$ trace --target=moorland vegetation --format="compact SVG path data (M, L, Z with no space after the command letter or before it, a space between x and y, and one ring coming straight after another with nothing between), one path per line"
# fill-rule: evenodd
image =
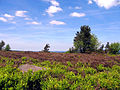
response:
M91 33L91 30L89 26L81 26L80 31L77 32L75 37L74 38L74 47L70 48L66 53L57 53L49 52L50 45L46 44L44 48L45 49L40 52L22 51L11 51L9 45L7 45L4 48L5 42L3 41L0 42L0 90L120 90L120 57L119 53L120 49L120 43L116 42L110 44L108 41L104 47L103 43L101 46L96 35ZM28 72L21 72L23 71L19 69L20 65L28 64L33 65L40 67L45 68L44 70L39 70L34 72L31 68Z

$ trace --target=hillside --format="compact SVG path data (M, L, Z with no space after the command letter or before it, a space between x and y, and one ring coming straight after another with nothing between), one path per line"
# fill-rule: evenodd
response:
M58 53L54 53L34 52L11 52L13 51L5 52L1 51L0 54L0 89L12 89L18 90L22 89L33 90L53 90L57 89L62 90L81 90L85 89L94 90L104 89L105 90L110 89L108 90L116 89L120 89L120 56L106 55L94 53L90 54L74 54ZM23 72L19 69L17 68L21 66L21 65L25 65L40 68L45 68L34 72L31 69L27 72L21 73ZM25 67L22 69L26 69Z

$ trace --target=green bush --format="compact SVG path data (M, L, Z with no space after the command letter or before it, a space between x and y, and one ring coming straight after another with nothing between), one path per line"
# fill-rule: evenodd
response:
M120 43L111 43L109 49L110 47L110 53L113 54L118 54L120 50Z

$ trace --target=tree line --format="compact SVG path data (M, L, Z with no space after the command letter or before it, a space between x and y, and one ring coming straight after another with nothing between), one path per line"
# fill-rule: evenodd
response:
M10 48L10 45L8 44L5 46L5 42L3 40L0 42L0 51L10 51L11 48ZM4 46L5 46L5 47Z
M115 42L110 44L108 41L106 45L103 45L105 44L100 45L100 41L99 43L97 36L96 35L91 33L91 28L89 26L85 25L84 25L80 27L80 31L77 31L76 36L74 38L74 42L73 40L74 44L74 47L68 49L70 50L67 52L72 53L85 53L98 52L103 53L118 54L120 51L120 44L119 42Z
M91 33L91 28L89 26L85 25L84 25L80 27L80 31L77 31L76 36L75 36L73 41L74 47L70 48L69 49L67 52L68 53L87 53L96 52L103 53L116 54L120 53L120 44L119 42L115 42L110 44L108 41L106 45L103 45L105 44L100 45L100 41L99 43L97 36L96 35ZM9 44L6 45L6 47L4 47L5 43L3 40L0 42L0 50L9 51L11 50L9 49L11 49ZM46 44L44 48L45 49L41 51L45 52L49 52L50 45L48 44Z

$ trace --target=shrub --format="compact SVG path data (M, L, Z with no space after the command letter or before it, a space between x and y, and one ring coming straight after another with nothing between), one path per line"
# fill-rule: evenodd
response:
M6 44L5 51L10 51L11 47L10 49L9 43L7 46Z
M110 46L110 53L113 54L118 54L120 50L120 43L116 42L118 43L111 43Z

